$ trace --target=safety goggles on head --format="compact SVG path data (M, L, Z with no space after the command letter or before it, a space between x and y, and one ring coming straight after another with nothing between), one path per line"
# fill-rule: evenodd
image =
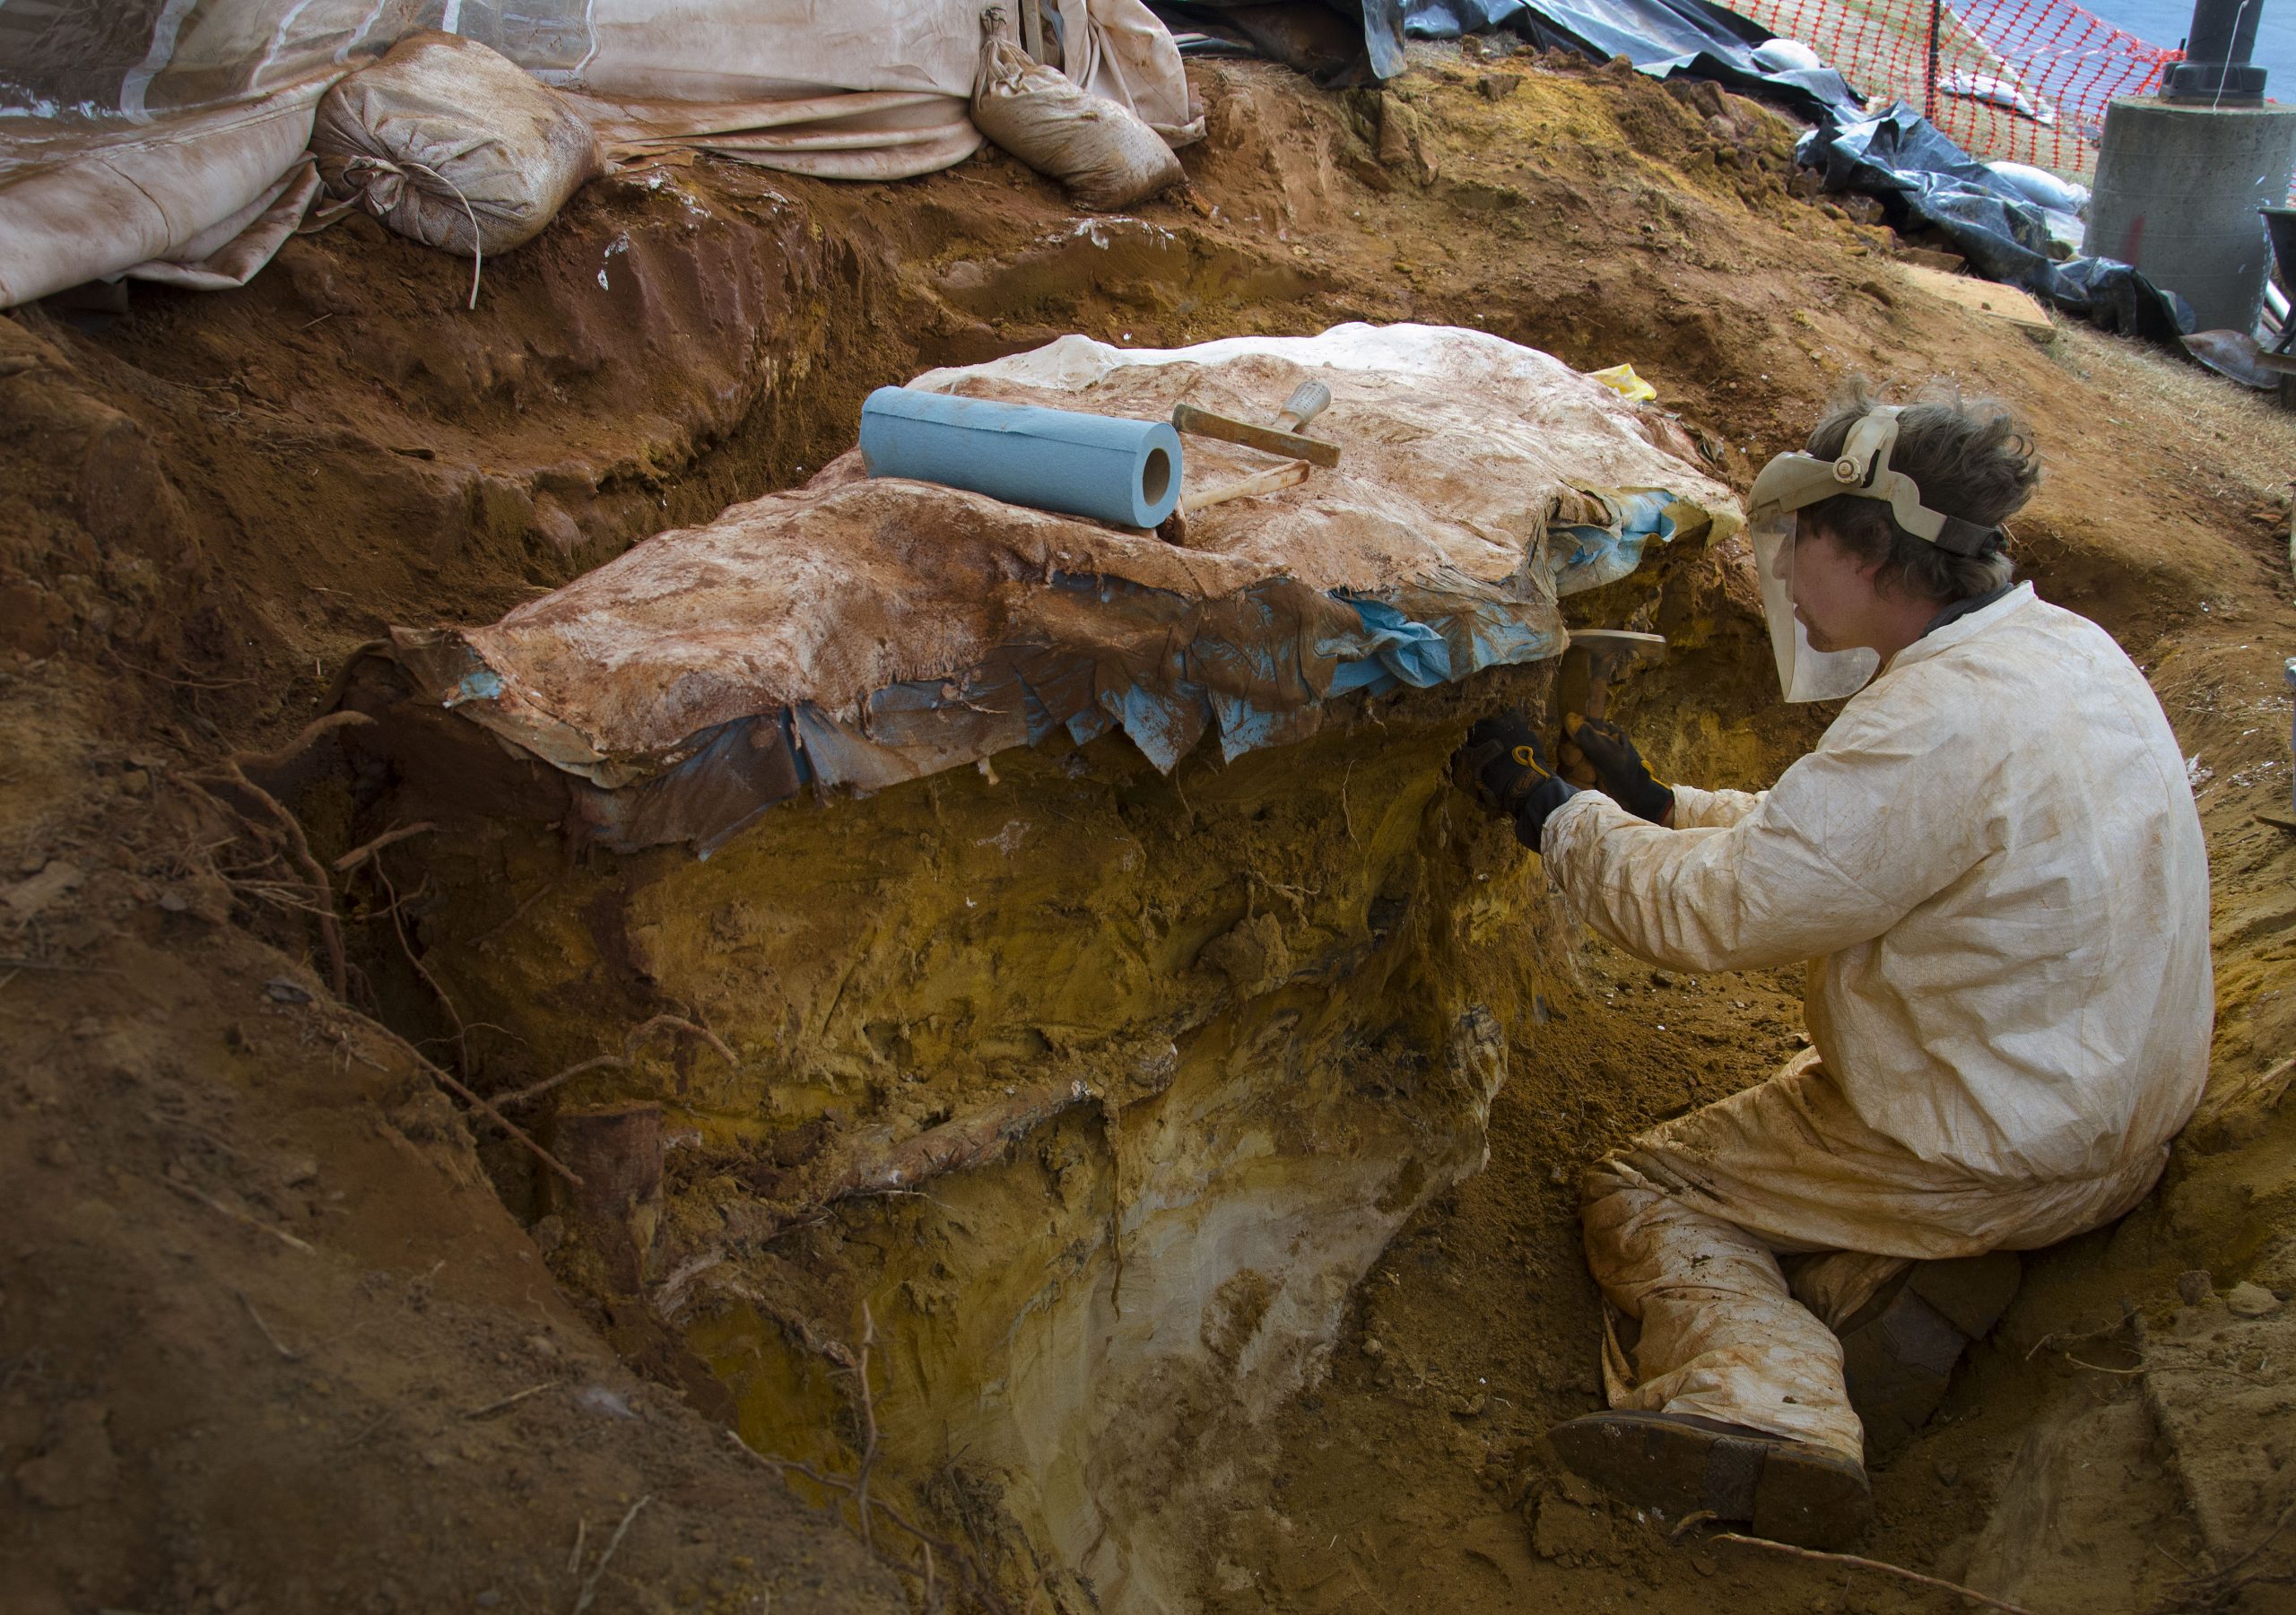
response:
M1880 405L1852 425L1839 457L1830 460L1802 453L1779 454L1763 468L1751 491L1749 525L1783 697L1789 703L1839 699L1857 692L1873 675L1880 661L1874 650L1818 651L1810 643L1806 631L1794 615L1790 584L1798 510L1819 501L1844 495L1886 502L1900 529L1952 553L1973 558L1998 548L2003 537L1998 527L1985 527L1926 508L1915 480L1889 465L1899 431L1899 407Z

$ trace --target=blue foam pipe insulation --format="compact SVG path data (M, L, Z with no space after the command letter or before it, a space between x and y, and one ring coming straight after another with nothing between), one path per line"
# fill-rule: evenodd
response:
M1182 444L1171 425L886 386L873 392L863 405L859 439L869 474L908 478L978 492L1013 504L1137 527L1153 527L1171 513L1179 497L1182 476Z

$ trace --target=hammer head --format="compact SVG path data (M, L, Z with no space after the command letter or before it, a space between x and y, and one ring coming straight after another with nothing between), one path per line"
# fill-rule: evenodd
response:
M1627 630L1585 630L1570 634L1570 649L1584 648L1588 656L1590 685L1598 689L1605 686L1619 666L1638 655L1657 655L1662 653L1666 642L1662 635Z
M1576 711L1588 717L1603 717L1605 712L1608 683L1619 666L1635 656L1662 654L1665 642L1663 636L1630 630L1584 630L1572 631L1565 650L1555 690L1556 708L1562 713Z

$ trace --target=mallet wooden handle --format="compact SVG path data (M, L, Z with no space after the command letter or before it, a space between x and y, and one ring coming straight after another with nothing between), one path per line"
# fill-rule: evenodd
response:
M1183 515L1236 499L1279 491L1305 481L1310 468L1304 461L1296 461L1219 486L1194 492L1184 492L1178 505Z
M1210 412L1184 403L1175 406L1171 419L1173 427L1181 432L1220 439L1333 469L1339 464L1339 446L1265 426L1257 426Z

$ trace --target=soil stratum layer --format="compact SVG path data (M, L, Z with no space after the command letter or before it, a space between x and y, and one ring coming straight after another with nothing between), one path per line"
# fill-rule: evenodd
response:
M463 265L355 220L290 246L242 292L137 291L125 316L30 307L0 328L0 1607L28 1611L1163 1610L1929 1611L1953 1600L1883 1574L1665 1533L1562 1476L1542 1432L1599 1404L1596 1298L1577 1250L1577 1171L1633 1131L1762 1078L1801 1043L1796 973L1676 978L1593 943L1520 850L1444 783L1442 760L1479 711L1546 699L1546 667L1347 707L1313 742L1160 777L1115 740L1021 753L868 798L783 806L706 864L676 849L577 859L507 791L496 813L435 787L455 761L328 715L391 710L371 645L389 626L484 622L658 532L804 479L850 443L868 390L1077 332L1143 346L1397 319L1477 326L1589 369L1631 360L1737 488L1852 376L1998 394L2030 419L2048 467L2017 551L2045 595L2101 621L2149 673L2190 759L2212 852L2220 1019L2210 1093L2159 1189L2121 1224L2027 1258L2023 1292L1929 1428L1875 1474L1877 1518L1860 1551L2039 1611L2290 1607L2296 1120L2282 1106L2296 995L2289 755L2291 416L2154 353L2074 327L2043 343L1928 294L1893 267L1887 234L1789 192L1791 126L1747 100L1553 56L1470 57L1449 48L1382 91L1330 94L1256 63L1193 68L1210 122L1183 190L1129 217L1078 217L1052 186L993 153L921 181L839 187L703 159L596 181L533 244L489 262L474 313ZM1758 788L1811 743L1828 713L1779 707L1742 550L1683 545L1565 608L1574 623L1662 631L1671 650L1613 696L1662 776ZM659 1180L573 1194L471 1096L551 1147L613 1167L622 1126L661 1128ZM939 1150L927 1182L872 1175Z

